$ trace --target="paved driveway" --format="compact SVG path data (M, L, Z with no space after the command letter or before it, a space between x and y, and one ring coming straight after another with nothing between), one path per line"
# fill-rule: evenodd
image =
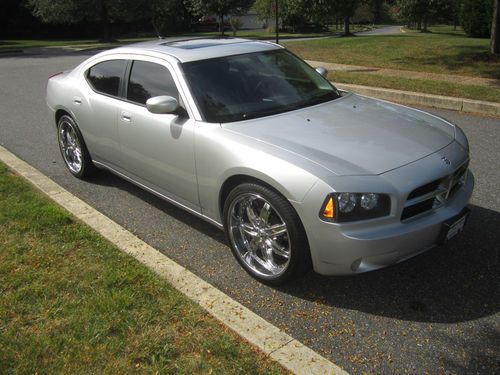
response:
M364 36L365 35L387 35L400 34L402 26L385 26L369 31L361 32L357 32L356 35Z
M447 117L463 127L471 142L472 156L471 167L476 176L477 186L472 201L473 212L465 234L444 247L436 249L404 263L384 270L353 277L326 278L312 273L286 287L270 288L257 283L243 272L232 257L221 232L210 225L104 171L86 182L72 178L65 168L57 149L55 127L47 119L44 100L46 79L49 75L74 66L88 56L84 53L55 56L0 57L0 143L66 188L152 245L276 325L354 374L369 373L434 373L491 374L499 372L499 307L500 179L500 120L442 111L432 111Z

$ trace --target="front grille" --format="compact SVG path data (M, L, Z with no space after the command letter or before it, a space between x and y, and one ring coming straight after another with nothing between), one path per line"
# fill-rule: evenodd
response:
M434 198L432 198L417 203L413 205L406 207L403 211L401 218L401 220L405 220L418 215L425 212L432 210L432 209L434 205Z
M413 190L408 196L401 216L401 220L404 221L419 215L436 209L444 205L449 198L453 196L461 185L465 182L468 166L468 161L458 168L451 174L423 185Z
M442 180L438 179L422 186L416 189L411 192L407 199L411 199L430 193L434 191L438 188L441 181Z

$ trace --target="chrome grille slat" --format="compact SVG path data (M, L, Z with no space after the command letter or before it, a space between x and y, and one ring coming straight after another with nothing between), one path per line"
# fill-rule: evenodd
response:
M422 195L412 199L407 200L405 204L405 208L416 204L429 199L434 198L439 195L447 191L447 190L440 187L439 186L438 190L433 191L433 192Z
M415 189L409 194L402 213L401 218L402 221L408 220L439 208L446 204L446 202L455 192L458 187L466 181L469 161L468 160L450 174L441 178L441 179L430 182ZM428 191L431 186L437 186L433 191Z

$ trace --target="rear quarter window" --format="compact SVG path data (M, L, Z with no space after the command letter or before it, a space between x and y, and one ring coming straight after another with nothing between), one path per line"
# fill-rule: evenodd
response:
M109 60L97 64L88 69L86 75L86 79L95 91L112 96L119 96L120 82L124 74L126 66L126 60Z

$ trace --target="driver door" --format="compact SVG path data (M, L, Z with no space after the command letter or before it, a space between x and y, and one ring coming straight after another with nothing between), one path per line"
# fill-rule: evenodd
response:
M146 101L152 97L164 95L172 96L182 103L182 98L178 91L171 67L163 60L150 59L146 60L135 59L131 62L127 76L125 92L125 101L121 101L118 111L118 131L123 163L123 168L131 178L162 195L199 212L197 185L195 170L194 145L194 120L189 117L186 111L181 110L175 114L152 114L146 107Z

